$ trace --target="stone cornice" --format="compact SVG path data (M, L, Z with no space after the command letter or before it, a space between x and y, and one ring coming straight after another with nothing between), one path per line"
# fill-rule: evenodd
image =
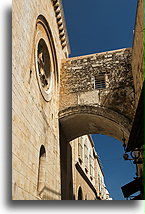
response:
M57 24L58 26L59 36L62 48L63 50L66 46L68 50L68 53L70 53L70 49L68 37L66 27L64 15L63 8L61 0L51 0L54 8L56 19Z

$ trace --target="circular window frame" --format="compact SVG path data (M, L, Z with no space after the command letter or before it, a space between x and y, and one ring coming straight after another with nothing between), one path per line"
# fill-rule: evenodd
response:
M58 73L56 55L55 47L53 42L52 35L49 28L45 18L41 16L39 17L38 18L36 24L35 42L34 55L35 66L36 72L36 76L38 84L41 94L45 101L50 101L52 97L54 89L55 88L58 76L57 75ZM43 41L46 47L48 52L48 56L46 56L46 58L49 57L50 62L49 69L48 67L50 73L49 78L46 80L49 81L49 86L50 87L46 88L43 86L41 77L40 73L40 69L38 61L39 61L38 56L38 47L40 43L40 41ZM44 68L44 73L46 72Z

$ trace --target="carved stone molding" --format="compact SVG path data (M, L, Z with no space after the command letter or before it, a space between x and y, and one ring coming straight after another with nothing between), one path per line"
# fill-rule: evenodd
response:
M53 5L55 13L57 24L58 26L59 36L61 43L62 49L64 49L67 45L68 52L70 52L69 42L68 39L66 27L65 22L63 10L62 4L60 0L52 0Z
M35 39L35 47L34 54L35 66L38 83L41 93L43 97L46 101L50 101L52 97L53 93L53 91L57 82L58 76L57 66L56 53L52 35L48 24L45 18L41 15L37 18L36 26Z

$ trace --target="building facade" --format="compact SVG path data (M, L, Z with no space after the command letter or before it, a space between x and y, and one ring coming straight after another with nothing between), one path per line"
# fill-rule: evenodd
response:
M124 195L125 198L131 197L131 199L135 200L144 199L144 144L144 117L143 119L144 111L144 77L144 43L144 5L144 1L142 0L138 0L137 6L135 27L133 44L132 53L132 70L134 86L135 94L135 115L133 121L132 127L127 145L125 151L126 152L128 157L126 159L127 161L130 157L132 159L134 164L136 164L136 175L132 181L124 186L122 188ZM133 196L135 192L139 192L138 196Z
M94 150L90 150L90 156L85 156L86 152L91 148L89 143L84 144L83 151L84 156L81 156L81 147L77 142L84 138L75 139L84 135L95 133L105 134L114 137L123 142L121 138L125 137L127 145L132 126L137 104L134 98L134 86L137 82L133 82L133 72L137 76L131 65L132 61L132 49L124 49L69 59L70 49L66 30L62 5L60 0L33 0L29 1L23 0L13 0L12 29L12 136L12 196L13 200L61 200L82 198L94 199L97 197L104 200L105 187L101 186L101 182L104 186L103 174ZM137 97L141 86L141 82L136 89ZM73 146L69 142L73 140L77 141ZM100 171L99 176L96 172L95 167ZM75 172L72 171L72 163L75 168ZM86 178L90 185L86 185L85 177ZM90 159L90 166L88 165L87 158ZM104 66L105 72L102 68L102 61ZM88 84L88 91L84 86ZM100 181L100 185L94 186ZM89 191L89 195L87 195L87 187ZM80 187L83 182L84 188ZM81 173L86 175L83 178ZM134 50L138 47L134 46Z
M72 161L71 166L72 164L72 174L68 169L68 173L72 175L73 191L75 200L110 200L109 192L106 188L104 180L104 175L100 161L97 153L94 146L94 143L90 135L85 135L83 136L78 138L70 142L69 143L69 144L71 148L71 156L69 153L68 157L72 156L71 161ZM67 189L70 190L70 188Z
M12 116L13 123L12 132L12 139L13 143L12 148L12 176L13 200L39 200L37 199L61 200L60 152L59 139L59 123L58 119L59 103L58 97L59 93L60 72L61 68L61 61L67 57L69 52L69 47L67 44L67 36L64 25L62 10L60 11L61 4L57 1L44 0L42 1L37 0L27 1L22 0L18 1L13 0L13 6L12 35L13 40L12 49L13 56L12 63L13 69L12 82L13 86L12 91L12 111L13 109ZM45 178L41 179L45 174ZM45 169L43 173L43 168Z

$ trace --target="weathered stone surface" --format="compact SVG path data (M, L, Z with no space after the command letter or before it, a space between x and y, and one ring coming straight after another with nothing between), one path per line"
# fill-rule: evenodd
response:
M60 119L61 127L65 135L66 140L69 141L82 135L89 134L103 134L111 136L121 141L122 141L123 135L124 135L127 141L131 127L131 123L130 125L129 120L122 115L118 113L107 108L100 106L78 105L76 106L70 107L60 112L59 115Z
M144 76L144 69L145 69L143 64L144 48L144 5L143 7L144 1L142 0L138 0L137 10L136 21L135 27L133 44L132 59L132 71L134 84L135 90L135 104L137 108L137 106L141 92L143 86Z
M48 200L61 200L60 160L59 137L58 109L59 105L58 100L58 81L60 73L61 61L63 59L67 56L67 49L66 45L62 50L62 44L60 40L56 16L52 2L47 0L39 1L41 0L33 0L29 1L23 0L18 1L14 0L13 5L12 40L13 38L12 50L13 54L12 59L13 70L12 75L12 80L13 84L12 89L12 119L13 123L12 132L12 139L13 143L12 150L12 200L41 200L37 189L39 168L39 155L41 145L44 145L46 150L46 179L45 188L43 194L43 199ZM58 78L54 71L54 79L55 83L53 86L51 101L47 102L43 99L38 83L36 73L36 64L35 51L37 50L36 39L36 35L39 32L44 40L48 41L46 34L38 25L36 26L39 14L46 19L49 26L49 29L52 34L52 39L57 55L57 64Z
M80 57L70 58L63 62L61 75L60 102L60 111L59 115L61 123L65 130L65 121L68 119L69 115L76 117L77 114L80 121L79 115L87 114L88 115L86 120L89 125L89 115L95 115L99 117L101 114L101 123L105 126L99 130L100 123L97 126L97 118L94 122L98 128L94 129L88 128L84 128L83 135L87 129L89 133L99 133L99 131L104 134L111 135L111 127L112 129L112 136L117 138L117 139L121 140L122 133L120 124L122 124L122 130L126 133L126 137L128 140L128 136L134 114L134 89L131 68L132 51L129 47L128 49L124 49L89 55ZM79 122L80 127L75 129L77 122L77 118L75 121L74 126L70 126L74 123L72 119L70 124L68 121L66 129L67 129L66 135L70 141L70 139L72 136L73 130L76 129L75 137L81 135L80 129L85 126L84 120ZM104 75L106 82L106 88L98 89L94 88L95 81L95 77L99 75ZM111 122L114 121L114 125L110 123L110 132L108 129L103 120L103 116L105 121L107 117Z
M12 131L12 139L13 143L12 150L12 199L17 200L61 200L66 192L61 183L68 179L67 161L66 157L69 141L84 134L90 134L99 133L109 135L114 137L121 141L124 136L127 141L131 128L132 120L134 116L134 111L137 104L141 89L143 80L142 59L143 52L142 41L142 8L143 0L139 0L137 17L134 40L133 55L131 49L124 49L95 54L67 59L69 51L69 47L67 37L60 0L33 0L29 1L23 0L13 0L13 10L12 35L13 39L12 50L13 54L12 59L12 67L13 71L12 76L12 120L13 124ZM53 70L54 74L52 91L50 99L46 101L42 95L38 81L38 75L36 75L37 65L37 48L36 39L38 35L43 38L49 48L47 49L51 52L53 45L52 58L55 65ZM38 187L40 148L42 145L45 147L46 153L45 185L41 195L38 193ZM99 75L104 75L106 82L106 88L98 89L94 89L95 81L95 77ZM42 26L38 26L38 19L41 15L40 23L42 20ZM131 72L131 62L132 58L132 68ZM79 182L83 182L80 178ZM47 32L45 28L49 29ZM48 37L47 33L50 33Z
M132 75L131 70L131 49L122 49L119 50L85 56L81 57L67 59L63 64L61 75L60 101L60 110L61 110L71 105L73 106L79 104L89 104L93 105L98 104L102 106L107 107L122 114L127 118L132 119L134 112L134 91ZM94 78L98 75L104 75L106 80L106 88L100 89L98 90L94 88Z

